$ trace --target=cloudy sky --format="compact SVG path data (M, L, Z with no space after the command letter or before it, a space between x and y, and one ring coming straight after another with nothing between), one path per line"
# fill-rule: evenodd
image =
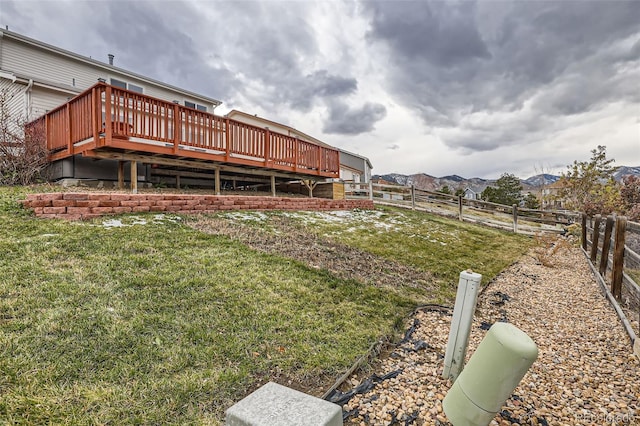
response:
M287 124L335 146L370 157L376 173L426 173L437 176L457 174L467 177L494 178L507 171L524 178L541 171L558 173L574 160L587 160L595 146L604 144L617 165L640 166L640 1L374 1L128 1L0 1L0 26L83 55L106 59L109 52L115 55L115 65L224 101L215 113L224 114L234 108Z

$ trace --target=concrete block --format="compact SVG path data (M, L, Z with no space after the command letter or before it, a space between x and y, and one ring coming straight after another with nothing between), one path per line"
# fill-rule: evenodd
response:
M269 382L248 396L231 407L226 412L226 426L342 426L342 410L340 406L272 382Z

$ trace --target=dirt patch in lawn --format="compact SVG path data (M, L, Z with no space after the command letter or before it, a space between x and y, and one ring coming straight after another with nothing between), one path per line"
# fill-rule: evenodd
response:
M187 221L191 226L203 232L226 236L261 252L279 255L299 261L313 268L327 270L341 279L351 279L378 287L410 287L423 290L427 296L435 288L433 276L428 272L420 271L410 267L352 247L330 241L312 234L296 225L293 220L287 217L274 216L269 219L270 230L235 222L231 219L220 217L200 217Z

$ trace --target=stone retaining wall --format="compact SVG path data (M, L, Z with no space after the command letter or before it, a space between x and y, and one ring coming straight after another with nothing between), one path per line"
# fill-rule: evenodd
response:
M226 196L183 194L134 194L90 192L86 193L53 193L31 194L22 203L25 208L32 209L38 218L57 218L71 220L88 219L105 215L141 212L168 212L188 214L207 213L223 210L304 210L308 211L329 210L374 209L372 200L336 200L317 198L296 198L257 196Z

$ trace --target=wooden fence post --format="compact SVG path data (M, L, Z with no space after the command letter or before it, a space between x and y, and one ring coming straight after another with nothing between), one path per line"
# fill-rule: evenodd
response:
M458 213L459 221L463 221L463 197L462 195L458 195Z
M587 217L586 213L582 213L581 233L582 247L585 252L586 252L587 248Z
M413 183L410 188L411 194L412 211L413 210L415 210L415 187Z
M615 222L613 216L608 216L606 221L603 244L600 264L599 268L599 272L602 277L606 279L606 271L608 264L608 260L609 252L611 244L611 236L613 228Z
M624 262L624 250L626 226L627 221L626 217L617 217L616 222L615 231L614 252L613 259L612 276L611 291L614 297L619 300L621 296Z
M598 214L595 216L595 220L593 228L592 238L591 255L590 253L591 262L595 265L597 257L600 231L601 216L602 215Z
M369 199L372 200L373 200L373 181L371 180L369 180Z
M518 212L518 208L516 204L513 204L513 232L516 233L517 233Z

